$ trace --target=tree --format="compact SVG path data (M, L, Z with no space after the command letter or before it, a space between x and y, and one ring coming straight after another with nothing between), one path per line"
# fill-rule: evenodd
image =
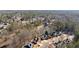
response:
M48 31L45 31L45 35L48 35Z

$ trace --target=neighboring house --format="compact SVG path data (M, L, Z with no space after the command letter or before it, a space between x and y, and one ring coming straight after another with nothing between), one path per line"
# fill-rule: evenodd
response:
M38 20L42 20L42 21L46 18L42 17L37 17Z
M11 24L8 23L6 24L4 24L4 29L5 29Z
M13 21L21 21L22 17L18 16L14 16L12 17Z
M5 29L11 24L7 23L8 24L3 23L1 24L0 25L0 29Z
M0 28L1 30L4 26L3 22L1 25L0 23Z

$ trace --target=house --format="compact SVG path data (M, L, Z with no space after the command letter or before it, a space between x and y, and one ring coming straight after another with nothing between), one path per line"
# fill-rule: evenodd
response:
M1 24L0 25L0 29L3 29L4 25L3 23Z
M0 24L0 29L5 29L11 24L7 23L4 23Z
M42 20L42 21L46 18L39 16L37 18L38 20Z
M22 17L20 16L14 16L12 17L13 21L18 21L16 22L21 21Z

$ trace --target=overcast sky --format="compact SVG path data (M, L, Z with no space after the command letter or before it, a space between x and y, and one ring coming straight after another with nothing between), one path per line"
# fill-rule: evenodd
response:
M70 10L68 9L72 10L76 9L75 10L79 9L79 1L77 0L0 0L0 8L1 10L5 9L8 10L6 9L11 10L15 10L13 9L18 10L25 10L23 9L27 10L25 9L30 10L50 10L48 9L53 10L58 10L56 9L61 10Z

